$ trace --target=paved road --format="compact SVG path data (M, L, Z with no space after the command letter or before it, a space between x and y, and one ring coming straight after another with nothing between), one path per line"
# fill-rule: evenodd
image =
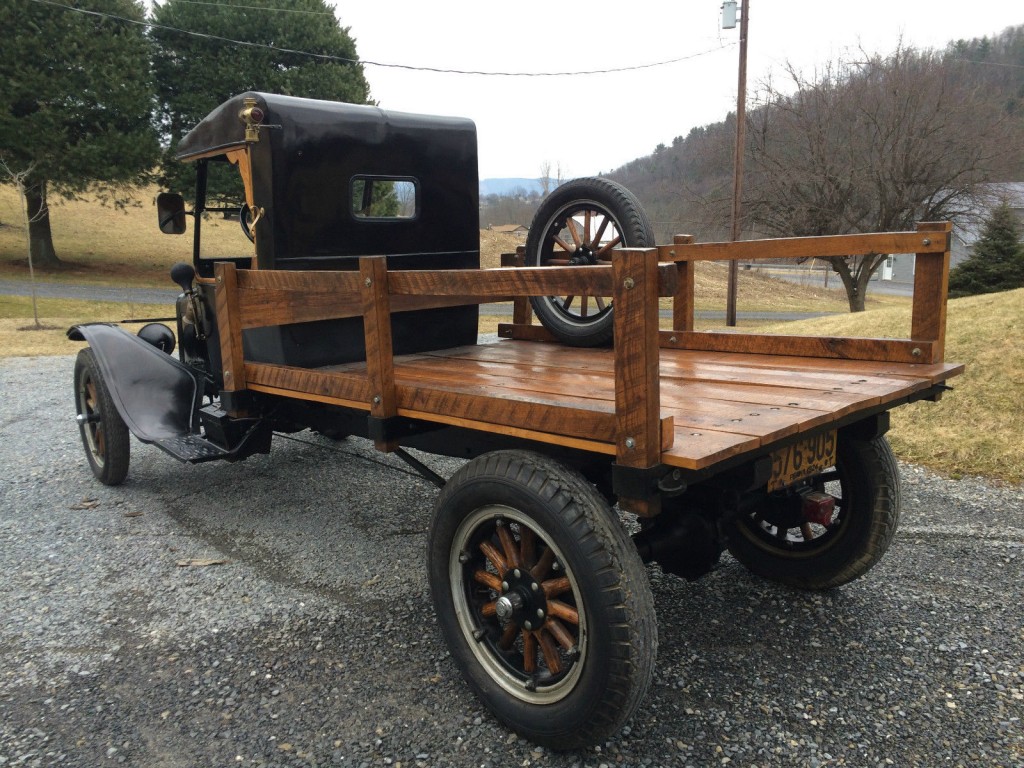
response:
M468 692L443 644L431 607L424 563L425 535L437 490L359 439L335 443L301 432L302 443L276 437L273 453L234 464L181 465L154 448L134 443L127 484L111 489L94 483L85 463L72 414L70 357L0 360L0 711L0 766L332 766L357 768L699 766L1019 766L1024 764L1024 525L1024 489L971 480L949 481L905 464L903 524L886 558L865 578L830 593L800 593L756 579L728 556L717 571L693 584L648 568L659 620L659 660L652 688L630 726L600 748L565 754L536 749L498 725ZM457 462L426 459L447 476ZM222 565L178 565L207 559Z
M173 314L173 304L180 291L173 289L166 290L147 288L119 287L40 282L35 285L38 297L134 303L167 304ZM737 311L738 320L791 321L825 316L831 313L765 312ZM25 281L0 279L0 295L31 296L31 285ZM480 312L486 315L511 316L511 304L483 304ZM699 310L695 312L696 318L704 320L720 320L724 323L725 311L709 311ZM671 310L661 310L662 317L671 317Z
M827 287L842 289L842 281L836 273L830 272L827 286L824 279L824 274L821 270L810 271L798 265L789 266L780 264L768 266L761 265L754 268L754 272L769 275L774 278L801 285L806 285L820 288ZM896 280L881 280L877 273L868 285L868 295L875 294L895 295L909 297L913 296L914 287L912 282Z

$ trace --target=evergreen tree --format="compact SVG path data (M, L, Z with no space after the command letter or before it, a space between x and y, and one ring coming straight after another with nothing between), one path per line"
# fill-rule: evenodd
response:
M971 256L951 271L949 281L950 297L957 297L1010 290L1024 286L1024 245L1021 241L1021 227L1008 203L1004 201L994 208L984 224L981 236L976 243Z
M158 48L154 68L157 75L160 127L168 143L161 185L184 192L194 184L193 167L173 160L178 141L214 108L231 97L250 90L354 103L368 103L369 89L348 28L341 26L326 0L250 0L200 4L168 0L154 8L154 27L152 34ZM240 193L234 168L212 168L208 187L212 195L237 199ZM328 58L284 52L283 48L335 58ZM240 41L256 45L239 45L224 40ZM193 32L220 38L195 36L184 32Z
M103 14L97 15L21 0L4 0L0 5L0 29L7 30L0 53L0 167L7 182L19 181L28 208L30 249L34 266L55 267L61 265L52 242L48 197L54 194L70 197L98 183L98 191L119 205L127 199L123 186L145 181L158 156L158 145L151 121L153 89L150 67L150 46L142 26L111 17L143 21L143 4L129 0L83 0L74 7Z

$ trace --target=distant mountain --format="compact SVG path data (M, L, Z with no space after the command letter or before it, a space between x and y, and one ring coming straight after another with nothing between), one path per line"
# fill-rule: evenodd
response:
M520 189L529 194L533 192L540 194L543 189L540 178L492 178L480 180L479 185L479 192L482 197L493 194L500 195L508 195Z

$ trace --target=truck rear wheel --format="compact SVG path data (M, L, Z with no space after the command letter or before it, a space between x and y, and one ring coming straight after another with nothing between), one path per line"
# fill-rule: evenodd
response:
M530 741L562 751L600 743L616 731L635 712L653 676L657 639L652 594L637 552L604 499L580 476L542 455L519 451L499 451L469 462L446 484L437 505L428 544L430 581L436 612L449 649L470 687L497 718Z
M839 586L862 576L878 562L887 550L898 526L901 494L898 469L888 442L883 436L868 440L846 438L840 433L835 467L806 482L811 489L835 497L835 509L829 521L796 520L792 514L776 512L768 504L736 520L729 537L729 551L754 574L798 588L821 590Z
M584 266L611 263L611 250L616 247L645 247L655 245L655 237L647 216L637 198L623 186L602 178L580 178L560 186L543 201L533 219L526 245L526 266ZM531 297L531 303L540 322L562 342L574 346L588 347L609 344L613 335L612 301L610 297L582 295Z
M95 477L106 485L119 485L125 478L128 471L130 454L129 431L113 402L93 352L89 347L79 351L74 370L74 384L77 418L87 460Z

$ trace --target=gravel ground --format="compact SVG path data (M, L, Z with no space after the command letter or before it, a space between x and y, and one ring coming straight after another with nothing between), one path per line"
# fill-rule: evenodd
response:
M302 433L312 444L276 439L273 453L235 464L182 465L135 440L127 483L111 490L92 481L72 417L72 358L10 359L0 361L0 570L0 765L263 766L839 766L1024 765L1024 606L1024 490L971 479L950 482L917 467L904 466L904 525L886 559L866 577L837 591L807 595L755 579L730 558L705 579L691 584L649 568L658 614L661 648L655 681L639 713L619 736L598 748L564 755L533 747L498 725L468 692L444 647L431 611L424 562L424 535L436 489L358 439L336 444ZM178 565L205 559L229 561L220 565ZM453 463L431 460L444 475Z

